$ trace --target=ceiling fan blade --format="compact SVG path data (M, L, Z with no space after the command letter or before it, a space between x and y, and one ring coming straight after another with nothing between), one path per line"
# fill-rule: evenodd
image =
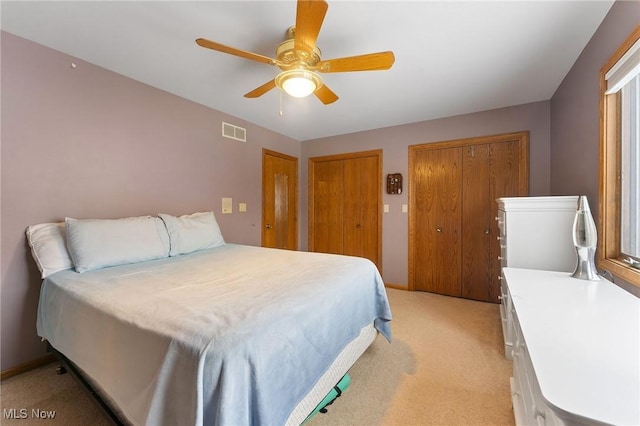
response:
M276 87L275 80L276 79L274 79L251 91L244 95L244 97L251 98L256 98L261 96L270 90Z
M323 0L298 0L296 13L295 36L294 46L295 50L299 50L312 53L325 16L329 5Z
M276 61L274 59L254 53L238 49L215 42L203 38L199 38L195 41L199 46L225 53L256 61L272 65L275 65Z
M395 61L394 53L390 51L384 51L386 52L381 52L355 56L325 60L318 62L317 67L318 71L324 73L359 71L380 70L385 70L391 68Z
M324 84L314 92L315 96L322 102L326 105L334 102L338 100L338 96Z

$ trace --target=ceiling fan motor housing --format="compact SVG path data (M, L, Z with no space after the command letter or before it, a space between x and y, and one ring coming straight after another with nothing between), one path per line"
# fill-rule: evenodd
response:
M316 65L321 59L321 50L315 45L311 53L301 50L295 51L295 27L290 27L287 32L288 39L283 42L277 47L276 52L277 64L280 69L285 70L296 68L299 69L314 69Z

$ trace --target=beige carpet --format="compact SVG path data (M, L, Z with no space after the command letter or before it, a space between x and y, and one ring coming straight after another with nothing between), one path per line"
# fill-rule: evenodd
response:
M336 425L514 425L509 386L511 363L504 358L498 305L471 301L426 293L388 289L394 319L392 323L393 341L390 345L380 336L350 371L352 385L330 408L328 413L317 415L306 424L310 426ZM0 423L26 425L35 424L58 425L105 425L109 423L98 407L69 374L59 376L55 374L55 365L49 365L3 381L0 387L2 415ZM55 419L49 420L32 418L32 409L55 410ZM7 409L27 409L27 419L11 420L6 418Z

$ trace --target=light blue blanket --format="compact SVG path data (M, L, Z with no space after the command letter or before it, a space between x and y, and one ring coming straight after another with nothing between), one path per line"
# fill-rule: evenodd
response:
M37 325L38 333L95 380L133 423L159 425L282 425L300 400L305 396L343 348L358 335L362 327L372 322L389 341L391 314L382 280L374 264L362 258L315 253L297 252L228 244L189 255L103 269L79 274L72 271L61 271L45 279L41 292Z

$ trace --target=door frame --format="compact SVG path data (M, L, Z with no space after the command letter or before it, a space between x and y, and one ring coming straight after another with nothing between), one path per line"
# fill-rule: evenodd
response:
M520 147L519 192L525 194L529 192L529 131L518 132L460 139L418 144L409 146L409 180L408 184L409 198L409 203L408 266L408 291L415 291L415 275L414 264L415 250L414 243L417 231L415 228L416 217L415 216L415 209L411 207L415 204L415 192L413 189L416 177L415 174L415 159L417 151L461 147L466 147L476 145L510 142L518 142Z
M266 168L265 166L268 156L275 157L294 162L295 163L294 188L294 206L289 205L288 208L293 210L295 213L295 223L293 228L295 245L291 250L298 250L299 241L298 234L299 236L298 230L299 224L298 220L299 208L299 184L298 186L299 165L298 158L282 153L263 148L262 151L262 202L261 225L261 246L264 246L266 229L265 199L266 189Z
M316 163L330 161L369 157L376 157L378 161L377 186L379 188L378 205L377 244L378 244L377 263L378 268L382 274L382 226L383 216L382 205L383 201L382 186L383 149L373 150L321 156L308 158L308 247L309 251L314 251L314 237L315 233L314 220L314 203L315 197L314 178L314 168Z

